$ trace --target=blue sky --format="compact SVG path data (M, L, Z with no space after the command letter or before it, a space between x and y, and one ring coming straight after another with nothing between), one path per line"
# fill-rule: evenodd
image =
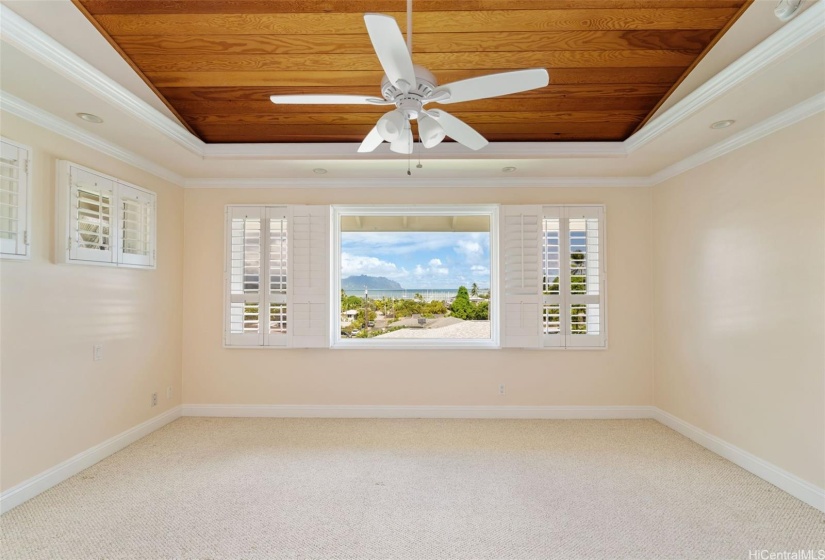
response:
M396 281L407 289L426 288L430 289L445 288L456 288L461 285L469 287L474 281L481 288L489 287L490 278L489 233L440 232L341 232L341 278L361 274L386 277Z

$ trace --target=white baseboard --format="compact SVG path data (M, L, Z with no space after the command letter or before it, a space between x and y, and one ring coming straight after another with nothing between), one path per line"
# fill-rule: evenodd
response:
M200 405L183 405L183 416L218 417L291 417L314 418L477 418L544 419L627 419L652 418L654 407L646 406L487 406L365 405L236 405L202 404Z
M54 486L122 449L154 431L175 420L181 416L181 406L176 406L168 411L148 420L70 458L38 475L27 480L5 491L0 494L0 513L4 513Z
M825 489L820 488L775 465L729 443L658 408L654 408L653 418L715 453L763 479L804 502L821 511L825 512Z

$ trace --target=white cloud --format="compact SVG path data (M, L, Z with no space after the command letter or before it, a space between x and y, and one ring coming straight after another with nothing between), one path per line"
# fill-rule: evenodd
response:
M425 267L420 264L417 264L414 270L413 274L419 277L428 276L445 276L449 275L449 268L443 266L442 261L437 258L433 258L428 262L428 266Z
M479 275L489 275L489 268L485 266L479 265L472 265L471 268L471 272L472 272L474 276Z
M373 257L353 255L344 251L341 255L341 274L343 278L355 275L383 276L392 279L404 278L409 276L409 272L404 267L400 268L394 263L386 261Z
M370 254L391 252L397 255L407 255L421 251L434 252L454 246L454 236L438 232L343 232L342 237L342 247L354 253L365 253Z

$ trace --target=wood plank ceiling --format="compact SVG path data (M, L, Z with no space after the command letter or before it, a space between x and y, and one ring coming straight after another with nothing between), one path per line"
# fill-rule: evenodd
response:
M441 84L489 73L542 66L550 72L550 85L542 89L510 96L450 105L448 110L492 141L621 141L640 126L753 0L413 0L413 59L434 73ZM277 106L268 101L271 94L313 93L380 94L381 68L372 48L362 17L366 11L393 15L404 32L406 25L406 0L73 0L191 131L207 142L360 142L387 107L355 106Z

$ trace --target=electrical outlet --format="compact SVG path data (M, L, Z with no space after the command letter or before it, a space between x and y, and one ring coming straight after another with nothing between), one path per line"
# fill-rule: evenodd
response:
M506 390L505 383L504 385L503 383L499 385L499 395L502 396L506 394Z
M151 400L151 406L153 407L157 406L158 402L158 394L156 393L152 393Z
M103 347L101 344L97 344L93 346L93 357L94 361L101 361L103 358Z
M172 397L172 387L168 385L166 393L166 397L167 399L171 399Z

